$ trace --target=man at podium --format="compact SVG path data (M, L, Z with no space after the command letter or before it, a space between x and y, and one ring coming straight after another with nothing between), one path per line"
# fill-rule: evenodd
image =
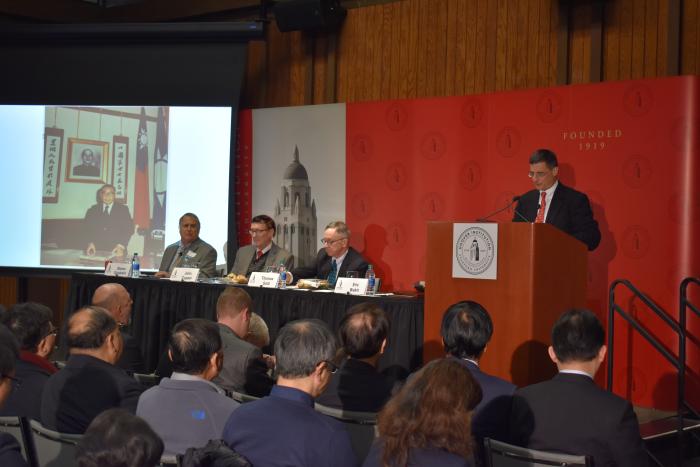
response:
M587 245L589 251L594 250L599 245L601 236L597 221L593 217L588 197L583 193L563 185L558 179L558 162L555 153L548 149L537 149L530 157L529 161L530 167L529 174L535 189L528 192L520 197L514 213L513 221L520 222L548 223L576 238Z

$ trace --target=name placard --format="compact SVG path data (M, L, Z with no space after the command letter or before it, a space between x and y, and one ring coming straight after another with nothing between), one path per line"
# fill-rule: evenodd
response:
M196 282L198 278L200 270L199 268L195 268L177 267L172 271L170 278L171 281L184 282Z
M362 278L346 278L338 278L335 287L334 292L337 293L355 295L366 295L367 290L368 286L368 279Z
M278 288L279 277L279 273L253 272L250 277L248 282L248 286L253 287L274 288Z
M131 273L131 262L110 262L107 266L104 273L106 276L123 277L130 277Z

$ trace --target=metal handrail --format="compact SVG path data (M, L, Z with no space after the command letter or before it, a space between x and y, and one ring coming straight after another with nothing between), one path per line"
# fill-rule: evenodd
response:
M694 284L700 286L700 279L693 277L687 277L681 281L679 292L680 299L679 304L679 324L681 329L681 333L679 337L679 357L683 362L683 371L679 373L679 380L678 384L679 388L679 408L687 410L700 419L700 413L685 400L685 388L686 370L685 366L687 335L687 310L689 309L700 317L700 309L688 300L687 291L689 285Z

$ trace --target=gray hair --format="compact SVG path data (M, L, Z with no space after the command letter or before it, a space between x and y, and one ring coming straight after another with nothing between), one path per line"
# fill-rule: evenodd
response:
M345 237L350 238L351 233L346 223L342 221L333 221L326 225L325 229L335 229L337 233Z
M287 378L303 378L312 374L320 362L333 359L337 350L337 342L335 336L324 322L314 319L292 321L282 328L275 342L276 371L279 376Z

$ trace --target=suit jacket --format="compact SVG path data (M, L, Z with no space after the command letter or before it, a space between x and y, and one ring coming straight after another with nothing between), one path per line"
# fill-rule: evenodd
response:
M269 266L278 266L283 263L287 271L293 269L294 258L292 254L286 250L280 247L273 242L266 256L262 271L264 272ZM235 260L230 272L235 274L246 275L249 266L253 260L257 249L252 245L247 245L238 249L236 255Z
M244 393L259 397L267 396L270 392L274 382L267 372L268 368L262 357L262 353L260 349L252 344L238 337L229 327L218 323L222 344L222 349L224 357L222 369L218 376L213 381L225 389Z
M221 439L226 422L233 411L238 408L239 404L218 391L211 383L201 380L183 380L164 378L160 383L144 392L139 398L136 414L146 420L153 429L162 439L165 445L164 454L183 454L189 447L203 447L210 439Z
M325 406L354 411L378 412L392 395L393 381L381 374L374 366L356 359L350 358L345 361L337 372L333 374L329 383L323 394L316 398L316 402Z
M578 374L560 373L550 380L520 389L516 393L512 405L510 429L511 442L534 449L592 456L596 467L643 467L649 465L639 430L637 418L629 402L598 387L590 377Z
M473 464L470 459L466 459L459 456L440 449L428 448L422 448L418 449L410 449L406 467L471 467ZM383 443L379 437L373 444L362 466L363 467L383 467L382 457L383 455Z
M146 372L142 351L137 340L131 335L126 333L122 333L123 341L123 349L120 358L116 363L116 366L132 373L142 373Z
M348 432L341 422L315 411L313 398L307 393L293 388L275 385L272 390L270 396L244 404L234 411L225 427L223 438L230 447L248 459L253 466L277 467L278 466L349 467L358 465L350 440Z
M299 267L293 270L294 281L304 278L313 278L326 279L331 271L331 264L332 258L326 253L325 249L321 248L318 253L314 263L309 266ZM368 263L365 260L354 248L350 247L338 272L337 277L345 277L348 271L358 271L359 277L364 277L368 267Z
M41 422L45 427L64 433L84 433L91 421L104 410L117 407L135 413L138 399L143 390L142 385L123 370L102 360L86 355L71 355L65 367L50 377L44 387L41 402Z
M188 257L191 264L199 267L201 276L208 277L212 277L216 276L216 267L217 251L210 245L199 238L186 247L183 252L182 258ZM179 241L170 245L165 249L159 270L162 271L172 272L171 265L180 245ZM191 252L194 256L187 255Z
M25 417L36 420L41 420L40 403L44 386L51 375L57 372L57 369L46 359L30 353L26 351L21 351L20 358L16 362L16 377L23 381L19 390L13 390L0 411L0 416L18 416Z
M513 395L517 387L509 382L481 371L479 367L472 362L462 359L455 359L467 368L482 388L482 400L475 408L472 420L472 431L474 436L480 443L483 438L487 437L504 441L508 441L508 423Z
M586 244L589 250L594 250L600 244L601 236L598 224L593 216L588 197L583 193L563 185L560 180L554 193L545 222L552 225L576 238ZM539 208L540 196L539 190L531 190L523 195L519 199L513 221L518 222L525 221L518 213L530 222L534 222Z
M103 213L104 207L103 203L98 203L89 208L85 214L84 225L84 244L94 243L97 250L106 251L111 251L117 244L121 244L126 247L133 232L134 226L128 207L124 205L114 202L109 215Z

